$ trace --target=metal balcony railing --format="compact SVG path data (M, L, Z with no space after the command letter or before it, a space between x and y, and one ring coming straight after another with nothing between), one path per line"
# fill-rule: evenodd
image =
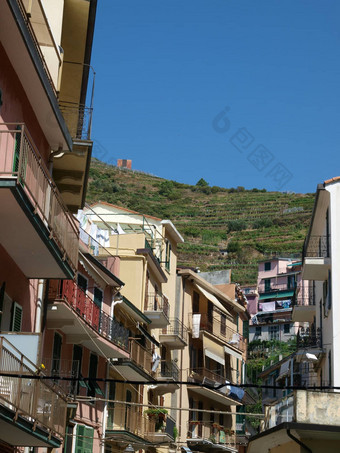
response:
M231 381L231 376L226 377L216 373L208 368L202 367L195 367L190 369L188 375L188 381L190 382L203 383L209 386L213 387L217 387L222 384L226 384L226 380ZM222 388L218 390L225 394L226 392L226 387Z
M133 361L146 372L151 375L152 367L152 353L142 346L135 340L129 340L130 361L131 360Z
M173 361L167 362L162 360L160 365L160 370L157 371L156 378L159 377L173 379L176 381L180 380L179 379L179 369L175 362Z
M213 422L197 421L193 420L188 422L188 427L187 438L191 440L204 441L209 441L214 444L236 448L236 435L235 431L228 427L223 426Z
M292 301L293 305L302 306L315 306L316 300L315 291L315 287L313 283L312 284L304 285L299 285Z
M303 328L305 327L299 327L299 328L297 336L297 347L298 349L303 348L322 348L322 330L319 328L315 328L313 324L311 327Z
M0 162L0 177L7 177L15 179L17 184L24 190L32 205L33 211L37 213L46 226L49 232L49 236L54 239L68 263L75 273L77 268L79 235L78 229L75 222L65 206L59 193L52 180L48 170L25 125L14 123L0 123L0 149L3 157Z
M59 103L59 106L69 130L70 134L73 139L86 140L91 140L92 117L93 113L93 108L78 104L63 101Z
M231 345L243 352L246 351L246 342L242 335L237 332L226 325L226 323L222 320L224 319L221 315L218 319L218 315L215 311L212 318L206 313L201 314L200 325L200 330L205 331L214 335L218 338ZM193 313L189 313L189 323L190 329L192 329L193 319Z
M119 323L116 319L111 317L101 310L97 304L72 280L51 280L49 288L49 300L52 301L58 299L66 301L78 314L81 318L101 335L106 338L119 347L127 351L129 347L128 341L129 333L128 329Z
M270 284L267 284L263 283L259 284L258 289L259 293L265 293L283 291L290 291L295 290L296 286L295 282L290 284L286 283L282 283L270 282Z
M145 311L158 312L163 312L163 313L168 319L169 311L169 304L168 300L164 295L155 293L148 293L145 297Z
M173 319L169 319L170 324L162 329L162 334L165 335L177 335L183 342L187 343L188 341L188 330L186 326L177 318L171 318Z
M2 376L0 378L0 402L15 413L15 419L19 414L25 417L31 422L40 425L52 434L57 433L60 437L64 437L66 420L67 402L61 390L59 391L55 383L45 380L32 379L20 377L11 377L17 374L21 376L25 375L28 376L39 374L40 370L26 357L8 341L4 337L0 337L0 367ZM7 373L13 375L11 376L6 376Z
M330 257L330 235L324 235L322 236L307 236L304 244L303 251L303 258L308 257L324 257L322 258Z
M143 414L143 408L129 405L113 404L109 403L106 425L106 429L110 431L110 435L116 431L121 434L122 430L145 439L147 440L151 440L150 434L155 432L155 420Z
M58 384L67 395L74 395L77 393L78 383L77 381L71 381L61 380L57 378L59 377L64 377L81 378L80 362L77 360L55 359L46 357L42 359L42 363L45 367L44 374L57 377L53 382Z

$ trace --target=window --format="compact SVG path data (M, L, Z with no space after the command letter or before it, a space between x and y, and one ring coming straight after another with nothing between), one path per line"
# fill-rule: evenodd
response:
M269 338L272 340L279 340L279 326L277 325L273 325L275 326L269 326Z
M249 322L248 320L244 320L243 323L243 335L244 339L250 340L249 339Z
M193 313L199 313L199 295L195 290L193 293Z
M271 280L269 279L265 279L264 282L264 291L266 292L270 292L271 288Z
M93 450L93 448L94 428L89 427L82 425L77 425L76 436L76 440L75 453L91 453Z
M261 336L262 332L262 330L261 326L256 326L255 329L255 336Z
M72 372L72 376L77 377L81 377L82 375L82 351L83 353L82 347L78 345L74 345L73 348ZM82 380L80 381L72 381L71 384L71 394L75 394L75 395L79 394L79 387L87 388L86 382Z
M225 336L226 334L226 315L222 313L221 314L221 318L220 331L221 335Z
M94 302L101 310L101 307L103 299L103 291L99 288L95 287L94 290Z
M83 275L79 274L78 273L77 279L77 283L80 288L86 293L88 285L88 281L87 280Z
M289 334L290 332L290 324L288 323L286 324L284 324L284 334Z
M97 375L98 362L98 358L96 355L92 354L90 355L89 374L88 388L87 395L90 396L96 396L96 394L100 395L104 395L101 389L96 381Z
M62 336L56 332L54 334L53 348L52 355L52 374L57 376L59 375L60 367L61 354L62 342Z
M166 239L166 249L165 254L166 252L165 261L165 268L169 271L170 271L170 267L171 251L171 244L168 239L167 241Z
M18 302L13 302L12 313L11 331L16 332L20 332L22 327L22 321L23 311L22 306L17 303Z
M265 262L264 265L264 270L266 271L270 271L271 269L271 262Z
M289 278L288 279L287 284L288 282L287 288L290 289L294 289L296 286L295 275L291 275L287 277Z

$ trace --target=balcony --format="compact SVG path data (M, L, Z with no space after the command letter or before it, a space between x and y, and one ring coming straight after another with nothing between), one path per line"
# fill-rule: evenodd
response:
M232 350L240 351L242 353L246 351L246 342L241 334L240 334L226 325L227 324L220 320L223 318L217 318L216 315L211 319L208 314L205 313L200 315L200 331L207 332L215 336L219 339L228 344L228 348ZM193 326L193 313L189 313L189 328L192 332Z
M47 328L54 329L60 329L66 336L66 342L69 344L76 344L80 343L95 353L111 358L125 358L129 356L128 349L128 330L113 318L104 313L86 293L80 289L74 281L68 280L63 281L50 281L48 297L49 303L47 313Z
M134 339L129 339L129 349L130 357L125 359L120 359L112 362L114 366L123 377L125 379L129 381L143 381L147 382L151 380L152 368L153 360L151 352L142 346Z
M169 304L168 300L164 295L160 294L152 293L148 293L145 298L145 306L144 313L151 321L150 328L161 328L166 327L169 323Z
M214 451L222 451L237 452L238 450L236 442L236 435L234 430L222 426L216 423L199 421L188 421L188 434L187 443L189 448L193 451L207 452Z
M300 390L296 390L292 394L269 406L265 407L265 419L261 426L261 433L254 436L250 439L247 451L249 453L261 453L265 451L293 451L292 438L299 451L337 451L340 439L339 427L340 423L339 407L340 401L340 394L335 392L324 392ZM296 445L296 443L306 446L304 448ZM316 447L318 444L320 448Z
M331 263L330 254L330 236L310 236L306 238L303 250L303 267L302 278L306 280L311 280L322 281L328 279L328 271L330 268Z
M54 155L53 160L53 177L56 184L66 205L71 212L75 213L84 206L93 142L91 141L92 109L84 106L67 102L60 102L60 108L72 137L73 143L73 147L72 152L64 152Z
M188 384L187 389L194 393L198 394L199 396L203 396L218 403L226 405L240 405L244 404L242 401L243 396L246 395L244 391L240 389L239 398L232 392L237 388L227 383L226 377L219 375L212 371L203 367L191 369L187 380L195 385Z
M165 422L161 420L162 426L159 426L157 420L156 423L154 432L149 432L148 437L155 443L164 445L169 444L174 442L174 427L177 425L174 419L168 415L166 415Z
M38 368L25 356L8 341L4 337L0 337L0 367L2 375L0 379L0 422L1 440L9 444L17 447L30 445L38 447L59 448L65 433L67 403L66 399L52 382L45 380L32 379L21 377L39 374Z
M5 245L7 251L25 275L29 278L73 278L77 268L78 256L78 230L76 224L64 205L58 191L52 182L50 174L30 136L28 131L24 124L0 124L0 200L2 208L2 217L7 220L0 223L0 242Z
M188 343L188 331L186 326L177 318L169 319L170 324L166 327L162 329L161 333L159 335L159 342L164 345L165 345L170 349L183 349Z
M162 360L160 364L160 369L156 373L154 377L157 381L157 385L153 391L158 395L163 395L167 393L172 393L180 387L176 382L180 380L180 371L178 367L174 361L167 362Z
M313 324L310 328L299 327L297 338L297 348L299 349L322 348L322 330L319 328L316 329Z
M261 294L273 293L277 293L283 291L294 291L294 290L296 286L293 284L282 283L270 282L270 284L263 283L258 286L258 292ZM285 295L281 296L285 298Z
M312 323L315 315L316 315L315 296L315 289L314 284L310 284L307 286L300 286L297 290L294 296L293 301L293 307L292 318L293 322L308 322Z
M108 412L106 422L106 436L105 441L109 443L112 442L116 443L119 442L133 443L135 449L142 449L146 445L151 445L153 441L153 437L155 432L155 421L143 414L142 408L134 406L109 403Z

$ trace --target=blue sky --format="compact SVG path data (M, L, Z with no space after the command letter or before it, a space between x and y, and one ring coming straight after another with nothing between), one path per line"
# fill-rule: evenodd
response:
M132 159L132 167L158 176L194 185L202 176L212 186L258 188L299 192L314 192L317 184L328 178L340 175L340 133L339 120L340 98L340 1L334 0L99 0L92 60L96 73L93 132L94 156L115 165L117 158Z

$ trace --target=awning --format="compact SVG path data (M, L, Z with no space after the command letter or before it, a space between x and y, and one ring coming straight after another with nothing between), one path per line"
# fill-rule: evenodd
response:
M290 291L274 291L270 293L260 295L259 300L272 299L278 299L292 297L294 294L294 290Z
M84 254L79 251L79 262L84 268L91 276L99 287L105 288L106 286L119 287L125 284L101 264L98 260L88 253Z
M288 360L282 364L280 368L280 372L278 378L276 380L280 379L289 374L290 370L290 359Z
M204 336L204 341L203 339L205 355L210 358L223 365L225 365L225 355L223 346L215 342Z
M222 304L217 298L206 290L201 287L200 285L196 284L195 285L200 292L222 312L225 314L230 316L231 314Z
M235 351L231 348L227 346L224 346L224 351L225 353L234 357L239 360L242 360L242 354L239 353Z
M148 333L146 329L144 329L138 322L136 326L145 337L151 342L158 347L160 346L160 343L153 337Z

